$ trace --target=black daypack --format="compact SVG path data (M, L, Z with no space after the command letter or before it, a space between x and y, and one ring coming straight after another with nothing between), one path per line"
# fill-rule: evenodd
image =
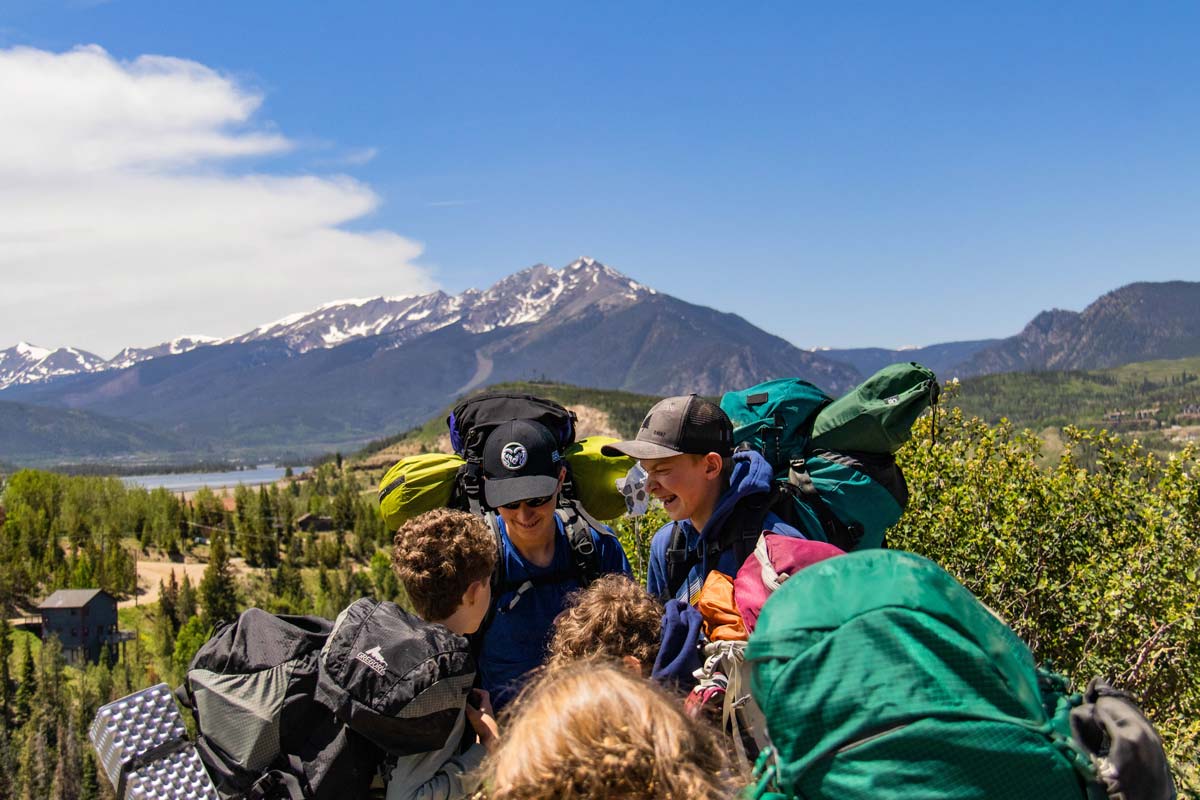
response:
M366 797L371 781L390 756L441 748L455 723L445 707L453 695L460 710L475 672L466 640L441 627L423 622L393 604L364 599L348 607L334 623L316 616L275 616L254 607L242 613L236 621L222 625L198 651L176 696L192 712L197 726L196 748L223 798L314 800Z

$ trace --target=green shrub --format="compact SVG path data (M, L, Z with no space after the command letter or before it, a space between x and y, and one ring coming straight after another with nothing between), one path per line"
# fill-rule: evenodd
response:
M921 553L945 567L1010 624L1040 660L1067 674L1080 687L1093 675L1103 675L1138 698L1161 732L1176 765L1195 764L1200 754L1200 621L1196 604L1200 582L1200 465L1193 447L1164 459L1146 451L1141 444L1104 432L1064 429L1062 455L1052 468L1038 467L1041 444L1033 432L1016 430L1005 420L991 427L953 408L939 415L936 444L931 444L929 416L918 421L913 440L898 455L912 492L908 511L888 535L889 546ZM1180 778L1190 784L1195 773Z

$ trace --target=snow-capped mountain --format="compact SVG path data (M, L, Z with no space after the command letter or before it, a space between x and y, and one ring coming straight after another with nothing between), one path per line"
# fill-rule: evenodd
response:
M152 347L140 348L126 347L110 360L104 363L103 369L121 369L143 361L168 355L176 355L191 351L195 348L220 342L219 338L200 335L187 335Z
M278 340L295 353L332 348L360 338L390 334L394 347L436 330L456 325L473 334L540 321L551 315L569 316L593 306L604 311L628 306L657 293L591 258L583 257L559 270L539 264L507 277L483 292L473 288L454 296L441 292L405 297L380 297L335 301L306 312L295 313L225 340L193 334L147 348L126 347L109 360L70 347L52 351L23 344L0 353L0 390L17 383L28 383L84 372L122 369L156 358L189 352L196 347ZM43 358L51 358L43 368L34 365Z
M640 299L657 292L586 256L558 270L539 263L500 281L485 291L470 289L455 297L440 291L424 295L346 300L328 303L312 311L290 315L223 342L242 343L272 339L282 340L295 352L303 353L314 349L334 347L362 337L392 334L396 345L454 324L471 333L482 333L497 329L538 322L551 315L572 315L592 306L602 309L614 309L635 303Z
M105 360L91 353L70 347L63 347L52 350L21 342L13 347L0 351L0 389L16 384L25 384L39 382L50 378L86 372L93 372L105 368Z
M219 342L178 341L142 351L126 351L97 372L9 387L0 392L0 405L64 408L135 422L189 443L188 448L213 448L214 452L284 453L345 447L417 424L465 393L489 385L533 378L661 396L694 391L710 395L783 375L795 375L837 393L861 380L853 368L801 350L736 315L694 305L647 287L591 259L580 259L559 270L540 264L508 277L485 290L342 301L281 319Z

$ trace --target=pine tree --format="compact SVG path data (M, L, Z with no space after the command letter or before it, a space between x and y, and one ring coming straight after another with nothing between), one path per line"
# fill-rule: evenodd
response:
M259 492L256 531L258 535L257 541L260 563L265 566L271 566L278 562L278 545L276 537L275 522L276 515L273 508L271 498L267 491L266 486L262 485Z
M203 608L203 627L210 628L220 621L234 619L238 612L238 603L235 584L227 553L224 532L218 531L213 534L210 549L210 560L199 587L200 602Z
M83 755L80 784L79 800L99 800L99 787L97 767L95 760L90 751L85 749Z
M13 650L12 635L12 628L5 616L0 615L0 726L3 726L12 705L11 689L10 660Z
M26 736L24 746L21 751L18 778L22 791L20 797L24 800L44 800L48 796L53 774L49 754L51 750L45 715L39 708L34 708L32 717L25 726Z
M82 756L78 738L72 725L59 725L57 736L57 762L52 781L49 797L53 800L75 800L81 794Z
M173 635L177 628L176 622L180 588L174 571L172 568L168 582L164 588L160 580L159 609L159 616L164 617L170 622Z
M37 692L37 671L36 666L30 645L30 640L27 635L23 640L23 655L21 671L16 690L16 715L22 723L28 719L32 709L33 699Z
M184 625L189 619L197 614L197 599L195 590L186 571L185 570L179 592L175 612L176 630Z

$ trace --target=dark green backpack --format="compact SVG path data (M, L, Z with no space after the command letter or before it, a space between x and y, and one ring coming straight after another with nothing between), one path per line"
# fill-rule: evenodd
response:
M885 367L849 394L835 401L811 384L798 379L772 380L743 391L726 393L720 404L733 423L735 445L759 451L772 465L779 485L768 509L810 538L828 542L848 551L883 546L885 531L899 519L908 501L907 487L892 454L909 436L914 419L937 398L937 382L931 371L913 362ZM754 540L758 534L751 524L747 530Z
M772 749L760 762L757 785L746 794L756 798L827 798L841 800L961 800L967 797L994 800L1095 800L1108 796L1089 748L1072 734L1072 718L1087 710L1081 695L1068 693L1065 679L1038 669L1028 648L1005 624L937 564L910 553L875 549L831 558L797 572L767 599L746 650L752 693L764 713ZM1125 785L1139 788L1131 796L1162 799L1175 796L1159 740L1137 711L1148 737L1153 764L1125 768ZM1116 728L1108 729L1114 741L1124 735Z

